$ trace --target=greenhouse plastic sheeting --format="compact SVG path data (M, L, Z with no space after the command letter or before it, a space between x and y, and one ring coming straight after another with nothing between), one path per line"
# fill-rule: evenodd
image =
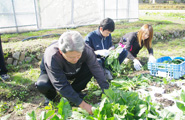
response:
M47 29L58 28L75 27L85 25L95 24L99 24L102 19L109 17L115 20L115 21L120 20L138 20L138 0L95 0L91 1L87 0L0 0L0 32L3 33L21 32L25 31L34 30Z

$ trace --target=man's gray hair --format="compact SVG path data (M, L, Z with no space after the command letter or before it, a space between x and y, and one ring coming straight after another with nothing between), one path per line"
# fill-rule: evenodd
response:
M85 45L85 42L83 38L79 32L75 31L67 31L69 32L64 32L60 37L58 43L59 41L59 49L64 53L68 52L69 51L75 51L80 52L82 53L84 49Z

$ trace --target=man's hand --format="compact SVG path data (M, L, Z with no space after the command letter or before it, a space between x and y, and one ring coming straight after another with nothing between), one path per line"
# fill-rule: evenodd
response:
M78 106L81 108L85 110L90 114L92 115L92 106L88 104L84 101L82 101L82 103Z
M106 49L102 49L104 50L100 50L94 51L96 55L101 55L99 56L107 57L110 53L110 51Z

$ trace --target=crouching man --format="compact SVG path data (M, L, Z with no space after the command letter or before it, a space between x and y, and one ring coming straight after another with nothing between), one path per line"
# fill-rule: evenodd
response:
M53 101L57 94L57 90L60 94L71 102L75 104L85 110L90 114L92 114L92 109L91 111L92 106L87 103L83 100L83 96L81 92L86 86L89 81L90 81L93 75L95 79L96 79L102 90L103 91L104 89L108 89L109 85L104 74L102 67L101 67L96 59L96 56L91 48L87 45L85 43L82 37L79 32L75 31L69 31L71 32L66 32L62 34L58 41L57 41L53 43L47 48L46 49L40 66L41 70L41 73L36 84L37 88L46 98L48 100Z

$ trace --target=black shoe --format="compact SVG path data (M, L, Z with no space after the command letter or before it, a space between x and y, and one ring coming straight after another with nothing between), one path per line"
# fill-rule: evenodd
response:
M107 80L111 81L112 80L113 80L112 74L111 73L108 69L104 69L105 75Z
M84 93L80 92L78 94L81 99L82 99L88 94L82 94Z
M11 78L10 77L8 74L2 74L1 76L0 74L0 78L4 81L6 81Z
M44 106L48 106L50 101L52 101L47 98L45 98Z

